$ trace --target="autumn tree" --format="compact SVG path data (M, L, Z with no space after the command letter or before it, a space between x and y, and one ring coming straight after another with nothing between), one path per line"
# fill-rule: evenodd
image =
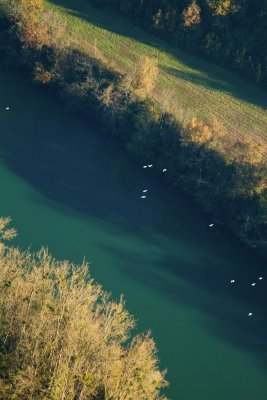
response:
M40 17L44 10L44 4L43 0L11 0L9 7L9 11L12 18L14 22L14 27L21 42L27 47L40 48L47 40L47 28L42 25Z
M207 2L209 6L213 11L215 15L221 16L225 16L231 13L236 13L240 8L240 7L235 0L207 0Z
M131 81L132 88L136 93L142 97L147 97L152 91L155 85L158 74L158 68L157 61L156 57L144 57L140 59L140 60L136 71Z
M197 0L192 0L192 1L188 6L182 13L183 25L185 28L189 28L200 23L201 21L201 10L199 6L196 1Z
M266 146L267 145L254 143L253 141L247 139L242 141L236 141L236 142L233 147L234 152L233 153L232 158L237 162L241 164L247 164L252 166L256 166L262 163L267 150Z
M122 298L117 302L112 301L109 295L102 290L101 286L93 282L88 273L88 265L84 263L78 266L65 261L55 261L44 248L36 254L21 251L16 248L7 247L3 242L15 235L15 231L7 227L10 219L0 219L0 396L1 400L42 400L46 399L57 400L116 400L163 400L159 392L166 384L163 373L159 370L155 344L149 333L131 338L131 330L135 324L133 317L127 312Z
M187 137L190 141L191 142L197 145L202 145L209 142L212 139L213 135L212 129L206 124L202 122L202 121L195 117L192 117L191 122L187 125L186 129Z

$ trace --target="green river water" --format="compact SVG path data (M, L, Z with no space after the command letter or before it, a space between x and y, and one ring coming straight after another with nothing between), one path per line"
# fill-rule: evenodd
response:
M210 229L211 218L181 192L169 188L164 177L154 175L151 169L144 169L128 157L124 150L103 135L98 127L66 109L54 95L43 88L34 87L20 75L2 69L0 77L0 215L10 215L19 233L15 243L24 248L38 249L42 245L48 246L54 256L80 262L84 257L89 261L92 276L117 298L124 293L128 310L138 319L138 330L151 329L158 346L162 367L167 368L170 385L167 395L173 400L263 400L267 398L267 345L266 280L259 281L257 276L265 274L264 262L239 242L228 230L217 225ZM149 188L146 200L139 199L143 188ZM236 284L230 285L230 279L236 279ZM256 287L250 287L253 281L257 282ZM253 312L253 317L248 318L248 312Z

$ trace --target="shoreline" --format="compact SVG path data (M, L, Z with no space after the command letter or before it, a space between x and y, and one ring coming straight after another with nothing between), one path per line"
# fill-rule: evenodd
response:
M196 126L184 127L177 120L174 115L161 110L160 104L149 96L142 98L136 94L132 88L127 94L123 85L124 77L104 64L101 60L94 58L74 48L60 49L45 45L40 48L24 47L14 35L7 28L0 39L5 61L10 65L15 61L17 68L21 68L34 80L55 90L67 105L97 121L107 134L115 137L134 157L140 164L147 160L158 165L160 170L167 168L169 184L178 186L200 204L205 211L213 214L215 220L231 228L239 239L265 257L267 256L266 224L259 219L264 218L265 206L260 201L260 197L255 194L251 196L235 193L241 173L241 184L254 178L254 172L265 174L265 164L261 167L246 164L239 164L233 160L230 164L217 150L211 147L209 138L199 142L199 136L194 140L199 131L208 132L209 127L196 120ZM8 26L8 20L4 15L0 24ZM254 220L249 230L248 226L252 218L258 221L255 226ZM255 185L259 182L255 179Z

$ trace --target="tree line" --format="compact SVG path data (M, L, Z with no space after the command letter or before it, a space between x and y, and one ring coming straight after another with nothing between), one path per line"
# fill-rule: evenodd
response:
M195 53L203 55L212 61L231 68L267 88L267 2L263 0L145 0L87 0L98 6L105 5L110 5L129 17L138 25L168 40L171 44Z
M266 146L256 144L249 138L236 138L215 120L208 124L193 116L181 122L175 113L168 112L151 95L157 75L157 59L144 57L134 73L122 74L115 71L105 60L91 56L72 44L62 45L62 37L68 34L64 29L60 30L62 19L58 20L56 14L45 8L41 0L17 0L10 2L6 10L9 26L2 40L7 62L25 67L32 75L36 82L53 86L73 109L77 109L98 120L104 127L107 134L116 136L131 153L141 162L149 159L161 168L168 168L168 177L170 184L178 185L190 193L207 211L211 211L217 219L231 227L242 240L257 248L267 255L267 183Z

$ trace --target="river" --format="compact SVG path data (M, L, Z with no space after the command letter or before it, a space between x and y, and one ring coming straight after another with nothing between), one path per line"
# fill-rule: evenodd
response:
M11 216L19 234L15 242L21 247L36 250L42 245L47 246L54 256L80 262L85 258L89 261L92 276L117 298L123 292L128 310L137 318L138 330L151 329L158 346L162 368L167 368L170 387L166 394L173 400L263 400L267 392L267 343L266 282L264 262L242 244L226 229L215 224L210 228L211 217L203 213L199 207L183 193L168 187L166 177L154 174L152 169L144 169L129 157L119 145L103 135L99 127L69 110L47 89L33 86L20 74L0 69L0 215ZM139 199L144 188L149 188L146 199ZM230 284L230 279L236 279L236 284ZM250 286L254 280L257 286ZM259 280L261 274L265 279Z

